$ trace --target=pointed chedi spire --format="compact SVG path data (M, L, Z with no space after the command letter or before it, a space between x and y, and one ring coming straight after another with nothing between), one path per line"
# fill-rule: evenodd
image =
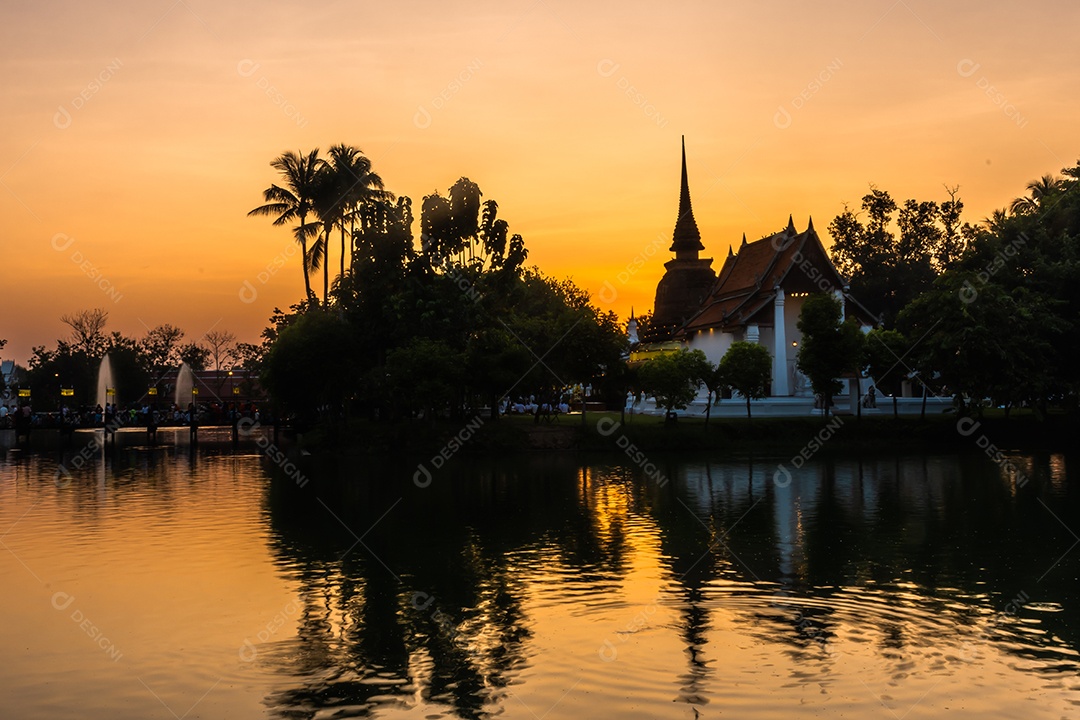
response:
M698 259L698 252L704 248L700 238L700 233L693 215L689 190L685 146L685 137L682 141L682 162L679 213L675 226L673 236L673 243L669 249L676 253L676 259Z

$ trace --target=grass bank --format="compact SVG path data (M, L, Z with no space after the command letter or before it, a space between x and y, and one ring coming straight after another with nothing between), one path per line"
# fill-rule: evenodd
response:
M637 415L620 418L619 413L589 413L583 424L580 414L562 416L555 422L536 423L532 417L512 416L493 421L481 418L458 421L395 423L354 422L330 432L323 428L303 436L302 443L311 449L377 454L495 454L562 450L601 451L625 450L630 444L643 451L708 451L722 454L769 453L793 454L808 449L812 452L962 450L1056 451L1070 449L1080 433L1078 419L1062 414L1040 419L1031 414L1013 412L1007 420L1001 412L989 411L984 417L961 420L952 415L911 418L837 416L833 417L735 418L711 419L707 426L703 418L682 418L674 425L667 425L661 417Z

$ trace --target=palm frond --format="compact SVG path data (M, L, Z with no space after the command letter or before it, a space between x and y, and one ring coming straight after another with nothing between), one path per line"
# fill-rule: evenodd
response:
M305 259L305 264L310 271L316 271L321 268L324 255L324 248L325 244L321 235L308 249Z

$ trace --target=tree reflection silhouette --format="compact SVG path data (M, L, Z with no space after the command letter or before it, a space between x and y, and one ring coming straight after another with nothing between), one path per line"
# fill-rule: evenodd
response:
M274 554L301 584L304 609L295 648L286 643L272 657L285 677L305 677L303 685L284 689L266 701L281 717L312 717L319 709L334 708L364 713L389 700L411 706L418 694L424 701L449 705L459 717L482 717L502 699L512 674L527 664L521 648L531 633L521 605L526 588L513 558L516 550L558 541L560 554L585 567L586 557L611 552L594 542L587 512L574 499L572 462L555 468L553 479L537 481L535 468L491 465L461 481L448 471L435 488L420 490L407 483L388 482L386 477L411 478L412 468L377 463L360 479L343 470L336 479L318 483L317 495L283 481L270 484L267 503ZM400 510L377 524L379 516L404 496Z
M1018 539L1047 529L1047 514L1037 505L1047 492L1051 463L1034 461L1030 492L1014 493L976 458L860 457L814 461L795 473L790 487L776 485L776 460L710 461L684 457L652 458L671 481L661 485L616 460L545 455L458 463L443 469L428 489L410 483L415 465L390 461L311 468L312 483L302 489L283 476L269 484L266 499L271 549L280 567L300 588L297 638L261 645L258 659L279 671L283 686L265 700L278 717L309 718L329 709L369 717L385 704L446 706L458 717L479 718L500 712L515 682L531 662L530 640L539 621L525 610L537 592L568 577L596 595L628 582L634 552L630 524L656 537L665 590L658 602L674 606L686 670L670 669L674 700L700 706L710 701L726 673L725 657L711 647L717 611L736 618L741 632L789 654L791 676L812 670L824 684L835 664L829 654L840 638L863 636L878 642L878 656L901 674L905 654L937 643L998 642L1007 654L1041 658L1078 646L1078 631L1062 618L1040 617L1048 635L1017 638L1014 618L995 616L1018 589L1058 602L1080 604L1073 568L1038 579L1058 553L1039 553L1040 563L1032 562L1033 546ZM1072 522L1078 518L1075 490L1063 495Z

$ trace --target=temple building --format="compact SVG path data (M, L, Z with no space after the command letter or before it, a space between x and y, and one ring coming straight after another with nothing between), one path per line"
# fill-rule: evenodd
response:
M698 254L705 249L692 212L688 181L685 148L683 143L679 212L670 249L676 256L665 264L665 273L657 287L653 321L631 355L632 361L645 361L650 355L683 347L702 350L711 363L717 364L735 341L751 341L766 346L773 358L771 398L813 396L807 379L796 369L795 359L802 337L796 325L805 299L810 293L830 292L840 299L844 314L854 313L866 327L866 315L846 293L846 284L833 265L810 220L805 230L799 233L790 217L786 229L748 244L744 235L737 251L731 247L718 275L714 275L711 259L701 259Z

